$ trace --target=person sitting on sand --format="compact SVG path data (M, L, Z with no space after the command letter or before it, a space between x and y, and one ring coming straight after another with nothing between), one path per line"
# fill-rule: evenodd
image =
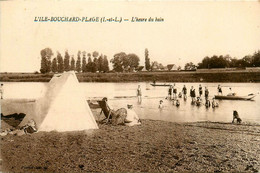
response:
M107 107L109 111L108 116L108 117L106 118L108 123L109 119L111 119L113 114L115 113L115 112L112 106L108 104L108 100L107 97L105 97L101 100L104 101L105 101L106 105L106 107Z
M136 125L140 125L141 123L141 121L136 113L133 109L133 105L127 105L127 115L125 121L125 125L130 126Z
M215 101L215 98L213 98L212 101L212 108L218 107L219 106L218 102Z
M32 133L33 133L37 132L36 125L35 121L33 120L29 120L27 124L23 127L25 134Z
M163 100L160 100L158 108L161 109L164 107L163 104Z
M241 124L242 120L239 116L238 112L235 110L233 110L233 118L232 122L233 124L236 118L237 122L237 123Z
M0 133L0 136L5 136L9 134L14 135L20 136L26 134L31 134L37 132L36 125L35 121L33 120L29 120L28 123L19 129L7 129L3 132Z

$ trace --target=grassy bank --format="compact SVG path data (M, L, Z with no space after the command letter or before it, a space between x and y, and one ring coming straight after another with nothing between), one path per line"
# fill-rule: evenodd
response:
M260 70L256 71L241 70L239 71L218 71L202 70L204 71L184 72L149 72L127 73L78 73L77 76L80 82L146 82L144 81L150 82L154 80L158 82L260 82ZM5 82L48 82L52 78L53 74L44 74L22 73L1 73L0 81Z

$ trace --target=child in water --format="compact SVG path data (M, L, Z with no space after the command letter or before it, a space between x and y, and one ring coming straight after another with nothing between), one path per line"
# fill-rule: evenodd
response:
M201 104L201 98L199 97L197 97L196 104L198 106L202 105Z
M210 102L207 98L205 104L206 108L209 108L210 106Z
M179 107L180 105L180 103L178 99L176 101L176 106Z
M215 98L213 98L212 101L212 108L218 107L219 105L217 104L219 103L215 101Z
M160 100L158 108L161 109L164 107L163 104L163 100Z

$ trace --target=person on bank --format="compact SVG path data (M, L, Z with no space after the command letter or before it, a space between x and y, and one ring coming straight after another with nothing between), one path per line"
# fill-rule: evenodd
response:
M232 122L233 124L236 119L237 121L237 123L241 124L242 120L239 116L238 112L235 110L233 110L233 118Z
M133 105L127 105L127 115L125 121L125 125L130 126L136 125L140 125L141 123L141 121L136 113L133 109Z

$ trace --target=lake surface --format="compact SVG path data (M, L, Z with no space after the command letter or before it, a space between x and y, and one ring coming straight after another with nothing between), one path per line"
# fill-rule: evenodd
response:
M127 104L132 104L139 117L143 119L164 120L164 121L181 122L212 121L231 122L233 110L237 110L243 122L255 123L260 124L260 95L256 96L253 101L225 100L217 100L219 103L219 107L215 108L207 108L203 105L199 107L197 106L191 105L191 99L189 96L185 102L181 97L179 107L174 106L171 101L165 99L168 94L168 87L153 87L148 83L143 82L141 83L135 82L137 83L79 83L85 93L86 99L99 99L104 97L108 97L110 105L115 109L126 107ZM260 92L260 83L176 83L177 88L179 93L181 91L184 84L185 84L189 92L190 87L194 86L196 90L196 94L198 94L198 90L199 84L201 84L204 92L204 87L207 86L210 93L210 101L217 93L217 85L221 84L224 96L229 93L229 88L231 87L233 92L235 92L239 95L244 96L250 93ZM4 82L4 98L38 98L44 95L47 83L33 82ZM138 103L136 95L136 90L138 85L140 85L142 90L142 104ZM159 109L158 106L160 100L163 100L164 109ZM205 102L204 97L202 102Z

